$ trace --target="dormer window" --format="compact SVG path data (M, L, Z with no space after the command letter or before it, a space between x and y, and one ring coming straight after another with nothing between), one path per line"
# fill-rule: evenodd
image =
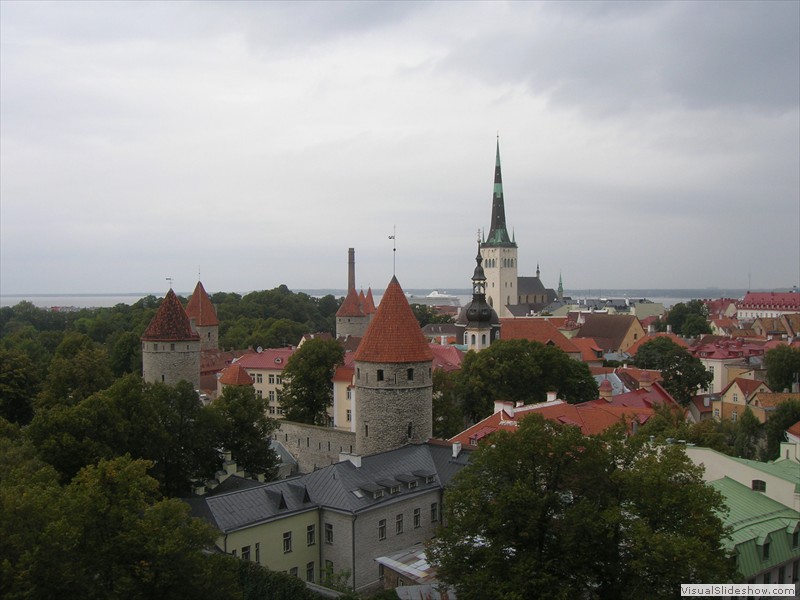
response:
M408 489L415 489L417 486L417 481L415 480L408 482Z
M378 489L373 492L373 499L378 499L383 497L384 493L382 489Z
M765 492L766 490L766 482L762 480L752 480L751 485L751 489L754 491Z
M390 493L393 494L399 493L400 489L400 487L399 485L395 485L390 488Z

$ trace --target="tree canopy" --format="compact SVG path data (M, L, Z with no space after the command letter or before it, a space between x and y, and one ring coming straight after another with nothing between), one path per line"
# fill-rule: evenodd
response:
M327 408L332 406L333 398L332 379L337 367L344 363L344 350L337 340L314 338L302 344L289 358L283 371L283 386L279 393L279 400L285 411L285 419L297 422L320 425L327 425Z
M794 383L800 381L800 348L792 347L785 345L781 345L767 351L765 355L765 364L767 372L767 382L771 389L776 392L781 392L785 390L791 390Z
M708 309L702 300L695 299L685 303L678 303L672 306L666 316L661 322L660 328L663 332L668 324L675 334L682 335L690 337L711 332L708 320Z
M458 378L465 416L476 422L492 413L494 400L510 401L530 404L545 401L549 391L555 391L562 398L571 403L577 403L598 398L598 388L586 364L572 359L558 347L525 340L499 340L479 352L471 351L466 354Z
M662 385L681 405L686 406L699 389L706 389L714 378L703 366L699 359L695 357L668 337L661 336L653 339L641 345L636 354L635 363L637 367L644 369L652 369L660 371L663 381Z
M725 510L721 495L703 483L700 468L693 465L679 446L651 447L646 441L626 440L618 428L602 437L584 437L576 427L558 425L533 414L522 420L516 433L497 432L473 454L472 462L456 476L444 498L445 525L427 546L428 555L442 580L454 586L460 599L589 598L674 598L681 583L718 583L734 580L735 567L723 547L726 530L718 514Z

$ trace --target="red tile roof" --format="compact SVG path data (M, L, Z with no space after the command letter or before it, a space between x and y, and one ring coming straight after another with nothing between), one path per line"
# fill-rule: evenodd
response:
M254 382L253 378L248 374L244 367L237 363L235 363L223 371L219 381L221 384L228 385L252 385Z
M199 280L186 308L186 312L189 317L195 319L195 326L215 326L219 325L219 321L212 303L201 282Z
M786 310L793 310L800 311L800 293L790 292L779 293L773 292L755 293L757 292L748 292L738 307L740 309L763 309Z
M288 360L296 350L295 348L268 348L259 353L249 354L239 359L236 363L247 369L276 370L282 371L285 367Z
M502 340L523 339L530 341L535 341L547 345L556 345L568 354L580 354L581 350L568 338L547 318L501 318L501 336Z
M579 427L584 435L600 433L624 419L631 423L634 419L643 425L654 413L654 409L647 407L634 408L610 404L603 401L597 401L602 403L587 403L572 405L558 400L553 402L548 402L515 408L512 413L502 410L488 417L449 440L451 442L460 442L466 446L475 445L483 438L498 430L515 431L518 425L518 420L532 414L539 414L546 419L560 423Z
M376 311L376 307L375 305L372 291L370 286L368 289L365 299L365 302L363 308L365 314L374 314Z
M569 341L579 349L581 353L581 360L584 362L594 362L599 360L603 361L603 351L595 341L593 338L574 338Z
M745 397L749 397L756 389L763 385L769 389L765 382L763 381L737 377L732 381L722 390L721 394L725 394L729 389L735 385L737 385L741 391L745 394Z
M443 346L432 342L429 346L433 354L433 368L436 370L441 369L447 372L455 371L461 368L463 360L464 352L453 346Z
M359 299L359 295L354 288L349 289L344 301L337 311L336 317L362 317L364 316Z
M183 307L172 289L170 289L152 320L141 337L142 341L176 341L199 340L199 335L192 330L190 321Z
M667 337L683 349L688 348L688 344L679 336L671 332L657 332L652 334L648 334L638 340L630 347L625 351L632 356L635 356L641 346L646 343L660 337Z
M800 420L786 430L788 433L797 437L800 437Z
M355 354L355 361L379 363L400 363L432 361L433 354L414 314L397 279L393 277L386 290L379 305Z

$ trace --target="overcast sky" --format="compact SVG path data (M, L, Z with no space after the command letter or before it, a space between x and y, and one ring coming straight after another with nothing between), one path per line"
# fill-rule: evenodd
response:
M560 272L566 288L786 288L800 281L800 2L502 3L354 2L3 2L0 6L0 289L3 294L165 292L171 276L177 291L192 290L199 272L209 292L269 289L283 283L294 289L347 287L347 247L356 247L357 286L382 291L393 275L392 232L396 225L396 274L404 288L469 288L479 228L489 232L496 136L500 137L507 221L518 241L520 275L534 275L538 262L545 285L556 288Z

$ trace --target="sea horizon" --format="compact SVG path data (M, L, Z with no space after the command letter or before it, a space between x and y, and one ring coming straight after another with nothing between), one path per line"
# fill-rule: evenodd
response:
M574 299L605 298L638 300L645 299L655 302L660 302L667 306L692 299L741 298L748 292L792 291L791 288L749 290L742 288L728 288L710 287L708 288L612 288L608 289L594 288L565 289L565 295ZM40 308L95 308L112 307L118 304L133 304L147 296L163 297L163 291L152 292L44 293L12 294L0 294L0 307L13 306L25 300ZM463 305L470 300L472 292L470 288L413 288L405 290L409 296L426 296L433 291L458 297ZM346 288L304 288L291 291L298 293L305 293L311 296L320 297L330 294L338 298L346 295ZM188 298L193 291L175 291L180 296ZM255 290L234 292L241 295L245 295ZM381 294L375 294L376 301L380 299Z

